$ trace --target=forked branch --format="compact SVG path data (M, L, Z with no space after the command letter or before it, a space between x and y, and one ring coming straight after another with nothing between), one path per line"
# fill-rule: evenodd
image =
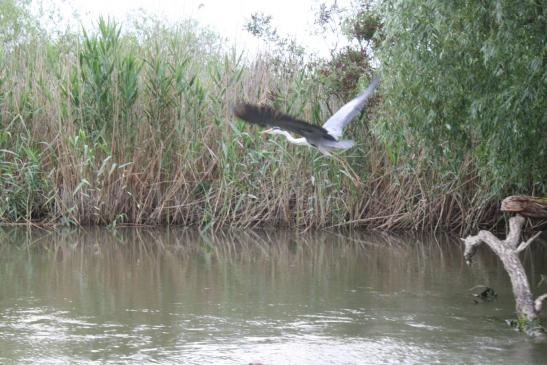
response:
M518 256L519 253L526 249L541 232L535 235L526 241L519 244L521 235L522 224L526 221L522 216L517 215L509 219L509 232L505 240L500 240L490 232L482 230L475 236L469 236L461 240L465 243L464 257L467 264L470 264L472 256L476 253L478 247L483 243L487 244L501 260L510 278L516 303L516 309L518 318L519 328L529 331L532 335L544 334L543 330L535 324L539 321L539 313L543 306L543 302L547 300L547 293L534 300L524 268Z

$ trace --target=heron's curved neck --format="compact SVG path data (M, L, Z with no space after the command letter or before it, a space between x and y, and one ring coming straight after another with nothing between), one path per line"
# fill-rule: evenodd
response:
M289 142L298 145L309 145L309 144L306 139L307 138L301 137L303 138L294 138L290 133L286 131L285 131L280 132L284 135Z

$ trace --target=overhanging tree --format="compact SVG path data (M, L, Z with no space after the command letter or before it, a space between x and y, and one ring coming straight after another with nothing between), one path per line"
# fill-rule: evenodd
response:
M403 156L413 155L405 152L418 151L432 162L433 167L457 171L465 160L472 160L492 193L500 195L504 190L544 194L547 186L547 106L546 83L547 79L544 10L543 2L536 0L518 2L510 0L484 1L404 0L383 0L378 7L382 24L382 42L376 53L381 63L383 72L383 113L376 130L392 150Z

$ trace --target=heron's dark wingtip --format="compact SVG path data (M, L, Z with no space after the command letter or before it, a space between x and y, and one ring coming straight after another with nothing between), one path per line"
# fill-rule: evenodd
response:
M270 109L264 106L259 106L247 103L239 103L234 105L232 109L235 116L240 119L246 122L263 126L267 126L272 117Z
M240 118L241 114L242 116L245 112L246 106L248 104L244 103L238 103L232 106L232 113L239 118Z
M264 127L275 127L307 137L314 134L330 140L335 140L334 137L330 136L326 130L319 126L312 125L304 121L295 118L287 114L282 113L267 105L256 105L244 103L233 106L234 114L240 119L246 122Z
M256 114L257 107L251 104L245 103L238 103L233 106L232 110L234 115L240 119L247 121L251 121L255 118L253 118L254 114Z

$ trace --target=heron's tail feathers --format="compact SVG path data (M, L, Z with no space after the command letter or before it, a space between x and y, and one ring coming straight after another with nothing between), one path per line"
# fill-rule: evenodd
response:
M351 148L354 144L354 141L352 140L340 140L339 142L338 140L334 146L334 147L342 149L347 149Z

